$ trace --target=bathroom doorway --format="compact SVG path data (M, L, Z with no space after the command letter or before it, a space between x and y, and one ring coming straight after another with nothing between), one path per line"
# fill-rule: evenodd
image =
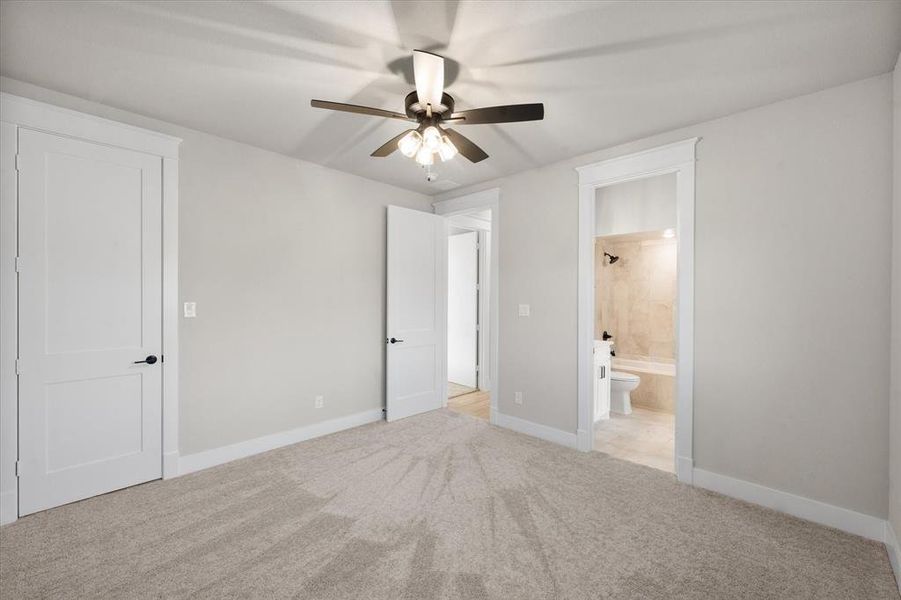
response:
M677 474L679 481L692 483L693 325L693 267L695 148L698 138L692 139L596 163L579 168L579 198L578 393L578 445L581 450L595 450Z
M597 189L598 235L595 239L595 363L600 377L595 386L609 386L609 390L596 390L597 410L594 432L594 450L668 472L674 472L675 384L675 326L677 243L675 235L675 176L671 174ZM624 211L632 212L631 219L622 219Z

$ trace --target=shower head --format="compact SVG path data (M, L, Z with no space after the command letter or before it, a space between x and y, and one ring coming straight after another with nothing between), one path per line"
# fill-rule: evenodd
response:
M619 260L619 256L615 256L609 253L605 252L604 251L604 255L608 258L609 262L609 264L613 264Z

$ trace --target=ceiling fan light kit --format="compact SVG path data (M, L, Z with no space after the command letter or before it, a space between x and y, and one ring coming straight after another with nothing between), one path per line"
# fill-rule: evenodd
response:
M408 158L414 158L416 155L422 143L422 135L416 130L410 130L407 134L402 137L397 143L398 148L402 154Z
M443 163L450 160L458 154L458 151L447 135L444 135L438 150L438 153Z
M545 114L542 103L499 106L454 112L454 99L443 90L444 76L444 58L433 53L414 49L413 55L414 75L416 89L405 97L405 114L363 106L316 100L310 101L313 107L402 120L418 123L417 129L410 129L394 137L372 153L373 157L386 157L398 149L406 157L414 159L418 164L427 169L427 181L433 181L436 177L431 171L436 153L443 162L451 160L459 153L474 163L486 159L488 154L469 139L452 129L443 129L442 123L469 124L490 124L542 120Z

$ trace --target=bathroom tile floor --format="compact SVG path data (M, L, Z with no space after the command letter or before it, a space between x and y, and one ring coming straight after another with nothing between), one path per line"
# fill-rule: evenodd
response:
M611 413L611 418L598 422L595 428L595 450L602 452L621 459L669 472L674 472L674 415L640 408L633 408L632 414L626 415Z

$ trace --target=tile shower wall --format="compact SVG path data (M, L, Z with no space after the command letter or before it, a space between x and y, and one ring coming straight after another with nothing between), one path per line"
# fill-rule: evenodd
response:
M600 339L604 330L613 335L617 357L622 358L664 363L675 363L676 240L662 238L661 233L643 235L615 236L596 238L595 250L596 278L596 338ZM634 405L655 410L672 412L674 408L673 377L646 373L637 373L643 381L631 396ZM621 258L612 265L605 259L604 251Z
M633 406L666 413L674 414L675 404L675 380L673 376L640 372L635 372L641 379L640 385L629 395Z

